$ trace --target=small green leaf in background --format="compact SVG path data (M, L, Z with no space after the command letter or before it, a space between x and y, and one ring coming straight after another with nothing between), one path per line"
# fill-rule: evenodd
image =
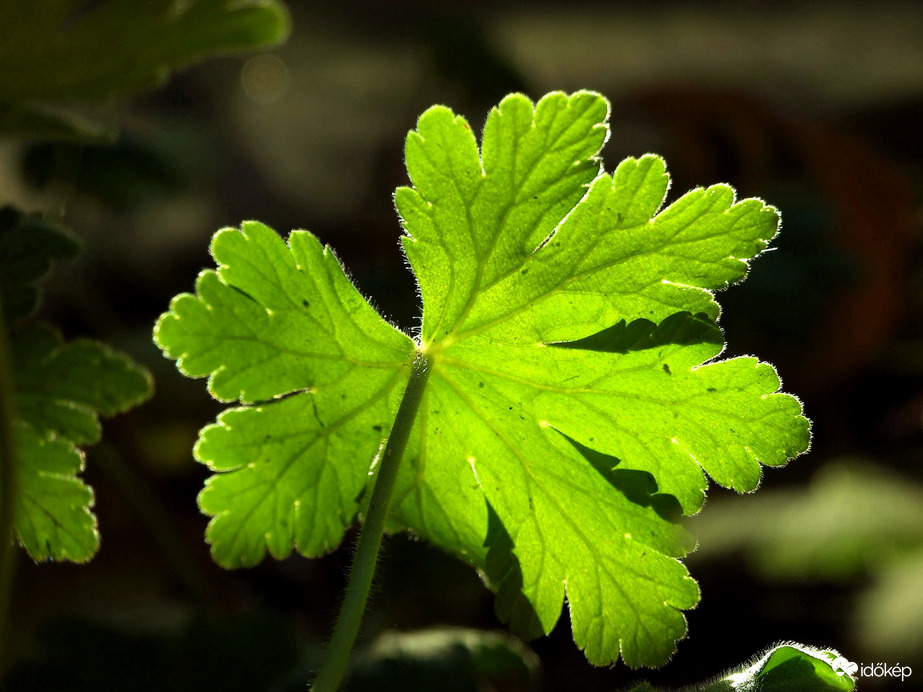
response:
M217 233L210 248L219 268L199 275L196 295L180 294L155 328L155 340L189 377L209 377L209 389L218 400L242 402L203 430L194 453L215 472L200 497L201 509L214 517L207 534L217 561L228 566L254 565L265 555L320 554L335 547L357 513L375 456L388 435L416 354L428 358L431 373L394 494L392 528L411 530L478 566L498 592L497 612L525 637L552 631L567 599L575 640L594 664L663 665L687 630L683 611L696 605L699 590L679 560L696 544L678 519L702 508L708 478L743 493L757 489L763 465L780 465L808 448L809 426L796 399L780 392L773 366L751 357L716 361L724 346L713 292L738 282L778 230L778 211L757 199L738 200L726 184L694 190L663 208L669 181L662 158L652 155L624 160L612 175L601 174L598 152L608 137L608 102L595 92L551 93L534 105L523 95L508 96L488 116L480 148L469 123L443 106L427 109L406 141L406 159L412 186L398 189L394 197L406 234L401 240L423 296L422 327L415 341L380 318L347 278L332 252L308 232L295 231L286 243L264 225L252 221Z
M4 319L9 325L32 314L39 301L38 283L49 271L53 260L73 257L80 251L80 241L67 230L39 214L24 214L10 205L0 207L0 298L2 302Z
M97 342L83 339L65 344L54 330L46 326L30 324L14 332L12 346L16 404L19 418L15 437L19 454L19 480L15 528L20 541L32 558L37 560L50 558L84 561L92 557L98 546L95 519L90 511L93 499L92 492L76 475L83 470L83 455L77 446L97 443L101 434L99 416L111 416L135 406L151 396L152 384L149 374L126 357Z
M849 692L857 687L854 678L841 669L834 669L833 664L841 656L837 651L820 649L795 643L784 643L775 646L753 663L726 673L711 681L682 688L686 692ZM668 692L664 689L654 687L646 682L632 688L629 692Z
M833 664L841 655L834 650L826 650L793 643L777 644L758 660L743 670L726 674L713 683L701 686L701 692L719 692L726 689L742 692L848 692L856 688L854 677L840 669L834 669Z

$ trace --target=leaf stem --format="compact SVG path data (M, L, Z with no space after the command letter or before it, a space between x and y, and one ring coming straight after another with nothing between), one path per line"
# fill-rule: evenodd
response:
M13 436L14 407L13 400L13 379L10 350L6 324L3 313L2 299L0 301L0 675L4 672L8 651L7 624L12 591L12 584L16 555L13 545L13 532L18 479L17 452Z
M413 363L410 377L382 457L370 500L366 519L362 526L344 599L327 650L327 654L312 688L312 692L335 692L344 674L368 598L387 517L392 493L400 465L421 401L430 370L430 359L419 353Z

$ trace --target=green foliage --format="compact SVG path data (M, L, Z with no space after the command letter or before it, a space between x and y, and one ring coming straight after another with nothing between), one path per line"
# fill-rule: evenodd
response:
M180 368L190 376L211 375L208 388L218 400L265 404L224 412L218 423L203 430L195 452L216 471L235 471L211 477L199 500L203 510L216 517L207 531L217 561L227 566L254 565L268 548L277 559L288 555L294 546L305 555L320 555L336 547L354 516L368 477L369 465L386 432L406 380L414 348L413 341L382 320L349 282L333 253L305 231L291 234L288 248L271 229L251 221L239 231L226 229L215 235L211 251L221 265L219 272L203 271L197 282L198 296L180 295L157 327L157 342L179 361Z
M14 420L11 430L17 461L13 527L18 539L33 559L89 560L98 547L95 519L90 510L93 500L92 490L75 476L83 470L84 460L79 446L97 443L100 436L99 416L113 416L149 398L153 386L148 372L99 342L84 339L65 344L51 327L26 320L36 309L39 298L39 282L47 273L54 259L73 257L80 245L65 229L39 215L25 215L10 206L0 209L0 298L11 348L9 368L12 375Z
M700 510L709 477L742 493L756 489L763 465L779 465L807 449L810 429L795 398L781 393L774 368L751 357L717 361L723 345L713 291L745 278L748 264L778 231L778 212L757 199L737 201L727 185L694 190L662 210L669 181L663 160L653 155L623 161L612 175L601 174L597 153L607 138L608 103L596 93L550 94L534 105L521 95L508 96L488 117L480 149L467 122L444 107L429 108L407 138L406 157L412 188L400 188L394 197L407 234L401 241L423 294L422 328L416 341L382 320L351 284L332 252L307 231L292 232L287 245L271 229L254 221L216 233L211 250L219 268L199 275L196 295L180 294L155 328L155 340L189 377L209 377L209 389L218 400L242 402L203 430L194 453L215 472L200 497L201 509L214 517L207 534L216 559L225 566L255 565L265 553L319 555L335 547L360 508L373 460L386 439L417 352L427 357L432 369L395 492L392 528L413 530L482 569L498 593L497 612L526 636L550 631L568 600L575 640L594 664L623 658L630 666L663 664L686 631L684 611L698 602L698 588L679 561L695 544L678 517Z
M235 53L280 43L288 35L289 19L284 4L277 0L106 0L90 3L73 0L33 0L29 2L8 1L0 3L3 19L0 32L0 133L45 138L111 138L111 131L51 106L62 101L101 100L163 85L172 71L213 55Z
M74 475L84 468L79 446L99 440L98 416L121 412L150 396L151 382L147 372L100 344L83 340L65 346L51 328L17 325L34 311L39 299L38 282L48 271L53 259L74 257L80 244L57 224L38 215L25 215L9 206L0 208L0 307L13 351L13 364L1 362L3 387L15 389L16 397L3 396L18 418L3 405L2 434L14 440L0 456L4 532L12 518L17 535L33 558L87 560L99 544L90 508L93 492ZM0 2L0 134L42 139L113 140L115 131L60 108L63 102L106 99L163 84L172 71L212 55L244 51L281 42L288 33L289 19L284 5L277 0L161 0L139 3L128 0L106 0L90 3L73 0L37 0L33 2Z
M850 675L833 666L839 655L835 650L824 650L797 644L778 644L752 663L728 672L709 682L682 688L688 692L849 692L855 688L855 681ZM633 688L629 692L658 692L658 689L645 683Z
M0 2L0 134L39 139L113 140L115 131L62 109L60 103L110 98L163 84L172 71L212 55L240 52L279 43L288 35L289 21L285 6L277 0L160 0L139 3L132 0L106 0L90 3L73 0L36 0L32 2ZM50 328L30 326L17 330L14 325L34 311L39 298L37 282L48 270L53 259L74 257L80 244L57 225L38 215L25 215L10 207L0 208L0 303L12 344L15 390L13 406L20 418L4 430L16 440L18 491L14 496L11 475L3 484L4 501L14 507L15 532L33 558L88 560L98 547L91 490L75 476L84 466L79 446L98 441L98 416L119 413L149 397L152 381L145 371L103 345L83 340L65 346Z
M76 475L83 467L83 456L77 446L98 442L101 433L98 415L110 416L131 408L150 396L152 384L147 372L122 355L95 341L79 340L65 344L51 328L39 325L29 325L14 333L13 354L16 404L19 415L15 436L19 455L19 478L15 529L22 544L33 559L51 558L84 561L92 557L98 547L95 519L90 511L92 492Z

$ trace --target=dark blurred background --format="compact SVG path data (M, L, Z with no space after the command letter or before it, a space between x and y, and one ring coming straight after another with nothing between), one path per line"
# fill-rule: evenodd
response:
M744 498L714 487L701 519L690 522L702 546L688 564L703 593L673 662L660 671L591 668L571 640L566 612L552 636L530 643L542 662L540 690L614 690L642 677L662 686L692 683L742 661L780 639L836 647L851 661L912 665L917 684L923 679L923 276L919 243L923 208L923 4L908 2L492 2L351 1L290 3L293 32L284 47L243 58L212 59L178 74L164 88L89 111L122 131L117 144L0 143L0 191L22 209L61 214L86 245L78 261L58 264L47 285L41 314L71 338L89 334L129 353L153 372L158 392L147 405L105 423L103 442L88 451L85 478L95 489L102 549L89 565L33 564L22 557L16 579L12 625L18 641L12 689L83 689L66 672L71 665L97 689L154 689L163 660L190 671L184 689L300 689L332 625L351 553L349 545L318 561L295 557L229 573L211 562L195 498L207 473L190 455L198 430L221 411L200 381L185 380L151 342L152 323L210 262L206 246L216 229L257 218L283 233L303 227L333 246L361 289L385 315L409 330L418 323L417 293L397 244L400 229L390 195L406 181L402 140L426 106L445 103L480 129L489 108L513 90L537 99L549 90L597 89L612 101L612 135L603 153L608 171L627 155L662 153L674 176L671 198L697 185L728 181L743 196L760 196L783 211L783 232L743 284L720 295L729 355L754 354L773 362L814 423L813 449L783 470L766 470L761 492ZM362 641L390 628L406 630L438 624L497 629L490 595L471 568L422 543L398 535L388 541ZM861 689L884 689L888 682L863 679Z

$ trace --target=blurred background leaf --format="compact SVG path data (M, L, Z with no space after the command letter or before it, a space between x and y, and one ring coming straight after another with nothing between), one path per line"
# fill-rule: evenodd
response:
M767 581L795 584L845 584L857 587L853 603L844 604L844 615L850 624L847 635L850 645L878 659L923 667L923 486L867 461L848 459L833 461L818 469L807 488L765 491L752 498L727 498L714 504L696 522L700 548L690 562L717 560L738 552L745 556L749 568Z
M923 549L923 488L875 465L855 460L839 460L817 470L808 487L781 491L765 491L754 497L742 497L713 502L709 512L696 520L700 547L694 560L708 559L730 551L743 551L754 569L771 578L798 581L835 581L869 574L881 566Z
M281 42L288 33L289 25L285 5L273 0L156 0L140 3L129 0L37 0L25 3L8 0L1 4L5 22L0 27L0 63L7 67L0 75L0 94L8 101L31 100L73 101L102 99L163 85L171 72L210 55L235 53Z
M164 85L172 72L210 56L245 52L284 42L290 27L286 6L279 0L155 0L139 3L133 0L35 0L30 2L0 1L0 114L0 135L46 140L114 140L116 128L61 108L62 103L104 100Z

